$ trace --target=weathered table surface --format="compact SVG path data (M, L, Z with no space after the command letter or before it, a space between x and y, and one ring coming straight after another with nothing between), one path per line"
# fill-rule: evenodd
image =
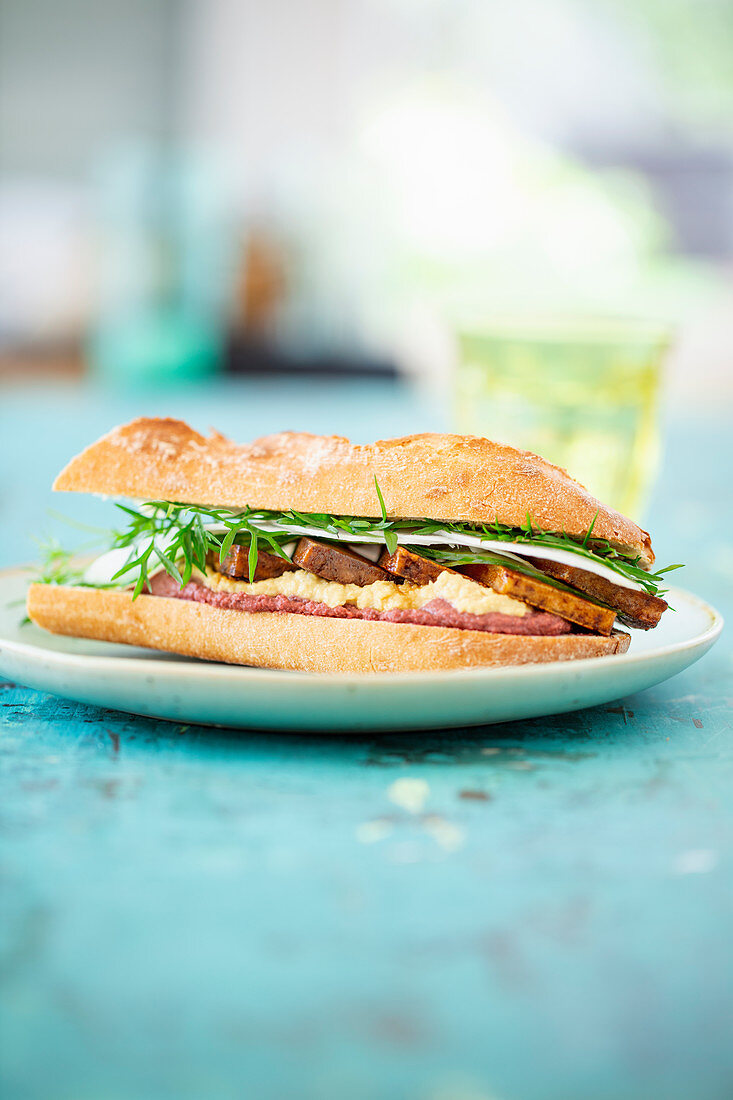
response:
M127 1100L252 1098L463 1100L728 1100L733 1094L733 733L731 722L731 651L727 633L699 665L669 683L611 706L501 727L353 739L188 729L83 706L0 683L0 828L1 912L0 1093L25 1100ZM89 390L7 391L0 405L0 565L33 557L29 533L48 530L49 483L62 462L101 431L139 411L185 415L245 438L284 426L350 432L360 439L442 426L440 414L386 384L342 386L251 383L169 395L111 396ZM680 582L730 612L733 608L730 484L733 454L728 418L721 413L673 420L664 473L648 518L660 558L690 562ZM103 521L111 505L63 499L64 512Z

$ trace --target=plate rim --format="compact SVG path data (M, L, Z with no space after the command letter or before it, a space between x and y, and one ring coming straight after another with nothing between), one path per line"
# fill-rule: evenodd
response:
M209 661L174 660L178 655L172 654L166 659L157 656L160 651L152 650L149 657L127 657L122 660L114 655L70 653L43 648L31 642L24 642L0 637L0 649L30 658L37 656L57 666L82 662L92 670L103 672L119 665L131 674L145 672L152 675L151 661L156 662L155 674L173 678L187 670L189 677L193 669L209 678L241 679L245 676L250 680L260 677L271 681L276 678L292 682L297 678L308 684L393 684L402 682L413 683L423 680L453 682L459 678L478 678L492 675L519 679L530 674L550 678L591 667L596 670L648 663L666 657L703 647L710 648L721 634L725 620L721 613L704 599L685 589L674 586L669 589L670 594L678 593L710 617L708 627L693 638L666 644L645 652L530 664L453 670L376 673L311 672L296 670L271 669ZM32 570L33 566L12 566L0 569L0 581L22 575Z

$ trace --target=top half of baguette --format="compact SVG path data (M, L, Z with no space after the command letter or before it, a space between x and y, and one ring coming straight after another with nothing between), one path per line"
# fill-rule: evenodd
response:
M342 437L283 432L238 445L216 432L206 438L179 420L139 418L110 432L73 459L55 480L54 489L146 500L162 500L219 507L301 511L371 517L381 514L374 481L376 477L390 518L415 518L481 524L494 522L517 527L526 525L528 515L536 527L583 538L592 526L593 537L607 539L614 547L638 557L646 567L654 562L649 535L629 519L598 501L566 472L536 455L478 437L441 434L420 434L359 446Z

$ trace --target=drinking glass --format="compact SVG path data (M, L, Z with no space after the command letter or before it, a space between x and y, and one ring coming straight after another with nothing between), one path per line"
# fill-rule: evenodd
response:
M457 329L458 352L455 413L458 432L488 437L539 454L565 469L605 503L632 517L641 516L654 481L660 452L658 412L661 366L670 342L670 331L662 325L623 319L570 319L510 318L464 324Z

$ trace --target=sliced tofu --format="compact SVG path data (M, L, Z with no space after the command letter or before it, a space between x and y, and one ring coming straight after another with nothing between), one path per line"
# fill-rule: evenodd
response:
M455 572L447 567L422 557L400 546L391 555L386 548L378 559L378 564L382 569L395 576L401 577L419 586L426 585L435 580L443 572L448 571Z
M216 571L234 578L249 580L249 545L234 544L223 562L219 561L218 554L214 554L211 563ZM275 554L268 551L264 551L260 545L258 549L258 560L253 580L258 581L278 577L289 571L293 571L295 567L286 560Z
M575 596L504 566L479 564L462 566L454 570L416 554L399 546L393 555L385 550L379 560L379 564L389 572L419 585L424 585L434 580L444 571L457 572L501 594L508 595L529 605L555 614L588 630L610 636L616 615L615 611L604 608L580 596Z
M391 580L389 574L382 568L345 546L334 546L305 537L300 539L291 560L295 565L324 579L342 584L355 584L363 587L381 580Z
M668 605L665 600L645 592L630 589L613 583L586 570L561 564L548 560L535 558L532 563L548 575L581 591L592 597L603 601L616 610L620 622L627 626L645 630L656 627Z
M616 615L615 611L601 606L591 601L564 591L534 578L502 565L476 563L459 567L458 572L499 593L511 596L537 608L553 613L590 631L607 636L611 634Z

